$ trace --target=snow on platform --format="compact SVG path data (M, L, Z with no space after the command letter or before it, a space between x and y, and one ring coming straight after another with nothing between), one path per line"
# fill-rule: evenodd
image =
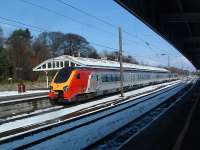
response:
M108 110L105 110L99 113L90 116L86 118L80 118L74 121L70 122L61 125L35 134L31 134L17 140L8 142L0 145L0 149L16 149L27 144L31 144L38 141L43 141L42 143L38 143L32 147L28 147L28 149L42 149L40 150L47 149L62 149L63 147L67 147L67 149L83 149L103 138L124 126L128 123L136 119L140 116L144 114L162 103L167 99L179 91L187 85L181 84L183 86L178 86L172 91L167 92L166 88L165 90L166 92L160 91L162 94L158 96L154 97L150 96L151 98L147 101L143 101L149 96L138 99L133 101L132 98L128 101L132 101L129 103L125 103L118 107L114 107ZM73 108L79 109L83 108L86 104L97 103L97 101L94 102L91 102L73 107L67 108L60 111L55 112L53 117L57 115L61 115L66 111L65 113L73 112ZM5 131L5 127L2 126L7 126L7 130L17 127L8 123L9 124L0 125L0 132ZM38 121L38 117L32 117L32 123ZM103 98L102 101L111 100L113 96L107 98ZM138 93L138 89L134 91L128 92L129 94ZM21 123L25 123L31 120L22 119L25 121ZM13 137L16 135L11 135L7 138ZM173 86L168 83L167 86ZM40 121L44 120L43 116ZM22 125L19 122L18 121L18 125ZM152 89L153 88L147 87L146 88ZM98 100L98 104L101 102ZM5 138L6 140L6 136L0 140ZM44 139L47 138L48 140Z
M23 93L18 93L18 91L0 91L0 98L3 97L14 96L25 95L29 95L33 94L40 93L48 92L50 90L29 90Z
M43 114L41 115L28 118L14 121L12 122L10 122L0 125L0 133L10 130L14 130L14 129L26 126L30 126L34 124L38 124L46 121L55 119L68 114L84 109L91 107L95 105L101 104L112 100L119 99L119 95L120 94L116 95L105 98L99 100L86 103L82 104L72 107L66 108L56 111L48 113ZM163 88L164 85L167 87L164 87L164 88L169 87L173 85L182 82L180 81L172 81L174 82L164 83L162 84L145 87L140 89L124 93L125 97L132 95L136 95L144 92L158 89L160 86L160 89L159 90ZM141 95L133 98L134 99L135 99L141 96ZM144 94L143 95L147 95L145 94Z

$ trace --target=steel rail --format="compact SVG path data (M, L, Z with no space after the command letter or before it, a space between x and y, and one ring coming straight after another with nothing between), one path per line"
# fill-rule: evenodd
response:
M14 114L14 115L11 115L3 117L0 120L0 124L7 123L11 121L14 121L18 119L28 118L29 117L36 116L36 114L44 114L42 113L36 113L32 114L32 112L40 110L44 109L43 108L42 109L32 110L30 110L26 112L27 111L20 113L21 112L15 113ZM79 110L81 111L78 112L83 111L81 112L88 111L90 109L94 109L96 106L97 110L100 106L101 108L103 104L105 106L112 105L118 103L120 103L118 102L122 100L121 99L115 100L115 99L107 102L101 103L100 103L90 107ZM135 97L143 94L148 93L159 88L163 88L162 87L171 85L180 82L178 81L173 82L175 81L172 82L166 85L162 85L162 83L159 87L159 83L157 88L156 86L156 88L152 90L148 90L144 92L140 92L136 94L126 97L127 98ZM76 106L80 104L79 103L74 103L73 105L65 106L65 108L70 107ZM99 100L105 97L106 96L99 96L101 97L97 97L94 99ZM81 104L88 103L86 102L90 102L93 100L88 100L90 101L85 101L82 103ZM6 106L6 102L5 105L0 106L0 107L4 107ZM31 99L29 100L33 100L36 101L37 99L35 99L34 100L34 96L33 99ZM26 113L27 113L30 115L22 115ZM108 95L110 96L114 96L114 94L110 94L112 95ZM7 107L8 107L10 103L8 103ZM21 101L23 103L26 101ZM49 107L45 108L46 109L51 107ZM7 119L7 118L11 118L12 119ZM47 113L50 111L46 111ZM42 99L38 99L38 100L40 100ZM20 100L18 101L19 103L20 101ZM19 116L21 117L16 117ZM11 113L13 114L12 112Z
M196 84L193 85L186 91L174 101L170 104L172 105L169 105L169 107L163 109L163 111L156 116L156 117L143 127L135 134L128 138L118 149L122 149L124 146L125 145L129 142L135 137L145 130L146 129L154 122L162 116L171 109L178 103L188 94L193 90ZM163 105L162 103L161 105ZM160 107L159 105L158 107Z
M143 97L136 98L139 99L146 97L145 99L139 102L132 104L131 104L128 106L110 113L106 115L94 119L88 122L84 123L80 125L75 126L69 129L67 129L61 132L56 133L41 139L32 142L19 147L20 148L27 148L34 145L34 144L38 144L49 139L53 138L57 136L65 133L70 131L81 127L92 123L101 119L107 117L111 115L127 109L145 101L160 95L166 92L168 92L178 87L180 87L184 84L180 84L170 87L166 88L168 89L163 89L160 91L152 94L146 95ZM67 123L71 122L88 117L107 110L111 108L115 108L119 106L119 105L123 105L131 102L133 101L128 101L123 103L122 103L112 106L105 108L104 109L88 113L81 116L76 117L69 120L65 120L61 122L56 124L52 124L47 126L36 129L29 132L24 132L23 134L19 134L6 139L6 138L0 141L0 144L2 144L13 141L14 140L19 140L20 138L24 138L24 136L27 136L39 133L42 131L46 131L55 127L58 127Z
M181 94L182 90L177 93L169 100L165 101L153 109L148 111L139 117L138 119L134 120L128 124L123 127L122 127L115 132L101 140L94 143L87 148L88 149L102 149L102 146L104 150L105 149L109 147L109 148L114 149L123 149L124 146L146 129L153 123L166 113L168 111L192 90L194 90L193 89L195 85L193 85L183 93L182 92ZM111 142L113 145L113 147L110 146ZM137 126L137 129L134 127ZM147 121L145 120L146 118L147 120Z

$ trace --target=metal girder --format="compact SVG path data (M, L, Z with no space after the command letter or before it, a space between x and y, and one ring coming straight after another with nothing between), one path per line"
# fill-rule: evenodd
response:
M183 43L183 47L185 52L189 52L188 51L195 53L200 52L200 48L199 50L200 46L200 42L196 41L186 41L184 42Z
M184 12L183 7L181 1L182 0L176 0L179 8L181 12L182 15ZM192 33L192 32L189 24L187 20L186 22L185 22L188 29L189 34L191 37Z
M193 59L197 59L197 57L200 57L200 51L194 51L190 49L186 51L184 51L184 54L188 57L193 60ZM199 48L199 50L200 50L200 49Z
M181 40L184 42L200 42L200 36L196 37L198 36L194 37L196 36L192 37L188 37Z
M188 49L184 52L190 52L196 54L200 53L200 47L196 47L198 48L186 48Z
M179 13L177 14L169 14L161 15L162 20L168 22L172 23L175 22L173 23L184 22L189 22L187 23L191 22L198 23L200 22L200 13Z
M198 57L200 57L200 54L197 54L195 55L191 53L189 54L187 54L187 56L192 58L196 60L197 60Z

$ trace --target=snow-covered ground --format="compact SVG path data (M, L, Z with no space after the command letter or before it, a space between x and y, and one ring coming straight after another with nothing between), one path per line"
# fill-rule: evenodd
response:
M25 95L33 94L38 93L48 92L50 90L29 90L23 93L18 93L18 91L0 91L0 97L12 96Z
M113 107L100 113L92 115L86 118L81 118L75 121L64 124L58 127L53 128L47 131L43 131L37 134L25 137L16 141L12 143L12 141L4 144L0 145L0 149L13 149L25 144L44 138L51 135L55 135L57 133L62 133L62 134L58 135L55 139L53 138L32 147L29 149L60 149L66 147L69 149L82 149L91 144L95 142L116 130L150 110L155 107L159 105L174 94L182 89L185 85L177 87L171 91L163 90L167 92L162 93L160 90L161 95L154 97L151 95L156 95L155 93L144 97L139 96L125 100L126 101L130 101L129 103L125 103L117 107ZM54 113L49 113L49 115L45 116L44 115L40 118L34 117L30 120L22 119L24 120L20 122L16 121L15 123L11 124L5 124L0 126L0 133L6 130L11 130L18 127L22 124L24 125L30 121L33 121L30 123L35 123L44 121L43 119L47 120L53 117L65 114L88 107L90 105L98 104L107 101L104 99L100 101L91 102L77 106L69 108L63 109ZM84 124L91 121L92 123L82 126L78 128L65 133L61 132L69 130L76 126L79 126L80 124ZM130 94L138 93L139 90L134 90L136 91L126 92ZM116 96L110 96L112 97L106 98L108 102ZM146 89L153 89L154 85L150 87L146 87ZM106 118L100 119L103 116L107 116ZM132 100L136 98L140 98L134 101ZM151 98L147 101L144 100L149 98L147 97ZM144 88L139 91L145 91ZM117 111L119 113L113 113ZM96 121L92 121L96 119Z
M162 95L139 104L124 110L117 113L115 113L107 117L94 122L71 131L72 132L67 132L56 137L34 146L29 149L36 150L40 150L47 149L50 147L55 150L61 149L64 147L68 147L67 150L83 149L96 142L106 136L110 134L124 126L130 122L136 119L147 112L159 105L177 92L183 88L178 87L180 88L175 88L177 89L172 92L167 92ZM112 109L105 112L95 116L93 117L95 118L89 117L92 120L96 119L101 117L101 115L104 116L110 113L112 113L111 111L115 109L116 109L117 112L117 108ZM82 123L90 121L85 119L86 120L79 120L77 121L77 125L78 125ZM71 128L70 127L70 123L65 125L65 128L63 125L63 129ZM54 131L57 129L53 129L50 131ZM127 105L129 104L124 104Z
M26 126L29 126L34 124L38 124L46 121L55 119L68 114L85 109L89 107L107 102L112 100L119 99L119 95L114 95L116 96L112 96L95 101L90 102L82 104L72 107L62 109L54 112L46 113L41 115L23 119L7 123L0 125L0 133L3 132ZM124 93L125 97L132 95L135 95L141 93L141 94L145 92L154 90L160 88L158 87L163 87L158 90L164 89L163 88L164 84L166 89L168 87L173 83L173 85L182 82L180 81L173 81L173 82L156 85L146 87L136 90ZM131 99L135 99L141 97L141 95L133 98ZM143 96L146 95L148 94L143 94Z
M24 117L28 117L28 116L37 114L46 112L51 111L55 111L59 109L61 109L65 106L55 106L47 108L46 108L34 111L30 113L25 113L20 115L9 117L8 117L4 120L2 118L2 121L8 121L10 120L19 118Z

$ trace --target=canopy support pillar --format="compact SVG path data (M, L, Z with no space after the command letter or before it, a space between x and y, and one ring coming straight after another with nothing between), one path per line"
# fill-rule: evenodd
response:
M48 71L45 71L46 79L46 88L49 88L49 80L48 75Z

